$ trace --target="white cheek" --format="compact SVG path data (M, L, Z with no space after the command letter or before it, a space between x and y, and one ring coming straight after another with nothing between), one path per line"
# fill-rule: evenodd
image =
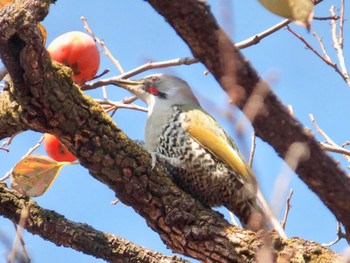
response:
M148 116L149 116L153 113L155 104L155 100L154 96L149 96L147 99L146 104L147 102L148 108Z

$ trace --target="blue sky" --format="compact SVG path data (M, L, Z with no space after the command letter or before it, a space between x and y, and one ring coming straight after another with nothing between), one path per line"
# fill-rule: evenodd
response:
M313 113L318 123L331 138L340 145L349 139L350 125L346 117L350 115L350 90L337 73L318 58L299 41L286 30L283 29L263 40L259 44L243 50L244 55L248 58L262 77L273 81L272 88L284 103L293 105L295 115L305 126L315 130L308 116L309 113ZM59 35L74 30L84 31L80 17L85 16L97 36L104 40L109 49L121 63L125 70L130 70L150 60L158 61L191 56L189 49L162 17L155 12L146 1L111 0L93 1L77 1L59 0L52 8L44 23L48 33L48 44ZM120 203L114 206L110 203L115 199L113 192L90 176L84 168L77 166L64 167L53 185L46 194L35 199L42 207L56 211L75 221L87 223L100 230L113 233L146 247L171 255L156 233L147 227L144 220L130 208ZM334 217L317 197L296 176L292 174L290 187L295 191L291 201L292 207L287 223L287 236L296 236L326 244L336 238L336 222ZM237 43L278 23L282 19L265 10L257 1L219 0L221 1L208 1L220 24L225 27ZM227 96L223 93L213 77L204 75L205 68L201 64L189 66L182 66L147 72L139 76L157 72L175 74L183 78L191 85L205 108L214 115L230 134L236 139L236 123L231 123L221 117L224 110L231 110L239 120L246 121L240 112L227 104ZM24 239L33 262L83 262L104 262L70 249L62 248L29 233L25 232ZM284 167L284 163L269 145L258 139L253 167L265 196L269 199L274 189L274 184ZM10 153L0 152L0 175L4 175L40 138L42 134L31 132L26 132L16 136L10 147ZM145 113L128 110L119 110L113 118L131 139L143 139L143 128L146 117ZM330 27L327 21L314 21L313 25L322 38L331 57L336 61L336 56L330 42ZM11 240L16 236L11 222L0 217L0 235L4 235ZM331 3L338 7L341 1L326 1L315 8L315 16L328 16ZM237 140L244 154L248 156L251 129L248 123L243 139ZM107 87L109 99L117 101L129 94L115 87ZM101 53L101 72L107 67L112 71L105 77L117 76L118 72L110 61ZM291 26L312 43L317 45L312 36L303 27ZM342 241L332 248L341 253L346 247L346 242ZM102 98L101 89L86 92L94 98ZM347 33L345 40L345 55L349 57L350 51L347 44L350 40ZM8 252L6 247L0 242L1 259ZM346 164L340 155L333 155L346 170ZM35 152L45 154L42 147ZM218 210L227 216L227 211L223 209ZM231 14L230 20L224 14ZM349 11L345 14L349 19ZM324 139L317 135L318 140Z

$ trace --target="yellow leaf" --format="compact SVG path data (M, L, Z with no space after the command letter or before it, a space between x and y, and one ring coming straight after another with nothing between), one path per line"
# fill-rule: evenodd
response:
M50 187L64 165L70 164L70 162L58 162L46 156L40 155L29 155L18 162L12 170L11 173L11 185L13 189L26 195L34 197L39 196L45 193Z
M303 25L309 29L313 14L314 3L310 0L258 0L265 8L274 13L280 16L287 18Z

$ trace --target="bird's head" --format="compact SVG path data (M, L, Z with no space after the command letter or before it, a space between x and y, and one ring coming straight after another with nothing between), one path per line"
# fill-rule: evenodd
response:
M130 91L147 104L150 111L154 108L158 110L166 109L175 105L199 106L198 100L194 95L191 89L185 81L177 77L171 75L161 74L154 74L137 81L121 80L116 81L114 84L122 87Z

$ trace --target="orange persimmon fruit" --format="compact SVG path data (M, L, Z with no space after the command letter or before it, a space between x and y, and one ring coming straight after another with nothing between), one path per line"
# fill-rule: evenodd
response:
M72 162L76 160L77 158L59 141L56 136L53 135L48 133L45 133L44 138L44 146L45 150L50 157L56 161L61 162Z
M99 68L100 64L100 54L98 48L94 39L87 34L82 32L76 31L71 31L60 36L53 40L48 47L48 50L52 59L65 65L71 68L73 72L72 76L74 80L77 84L81 85L90 80L94 78Z

